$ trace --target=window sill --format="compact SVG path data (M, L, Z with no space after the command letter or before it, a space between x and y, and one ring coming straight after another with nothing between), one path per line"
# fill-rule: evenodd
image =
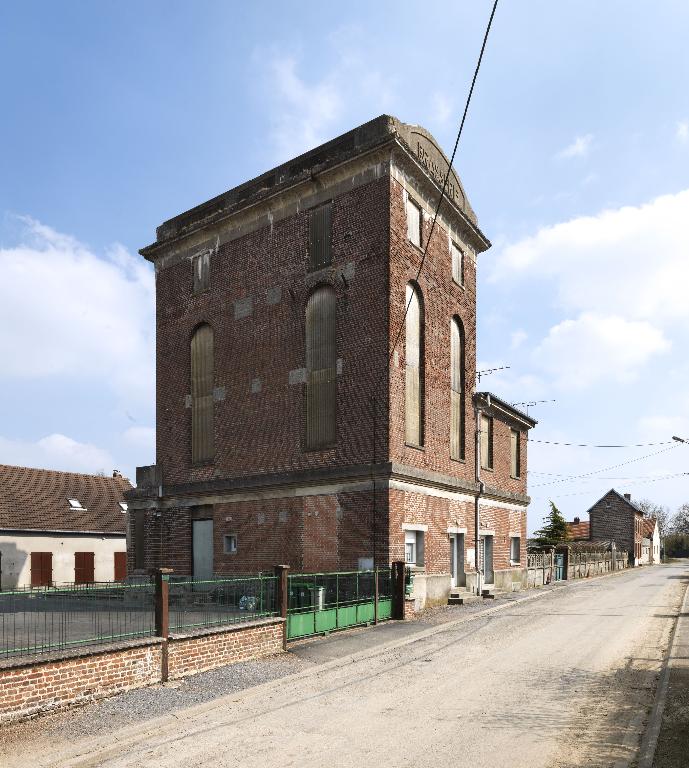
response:
M466 458L458 458L450 457L450 460L454 462L462 464L466 464Z
M489 467L481 466L481 471L484 471L492 473L494 472L494 468L493 467Z
M320 453L333 450L337 448L338 443L334 442L326 445L314 447L307 447L303 448L302 453L309 453L311 454L316 453Z
M414 449L414 450L425 451L425 447L422 445L415 444L411 443L409 443L405 441L404 445L407 447Z
M513 567L520 567L521 565L521 561L516 561L510 560L510 566Z
M453 276L452 278L452 282L463 291L466 291L466 286L464 282L458 282Z
M207 459L202 461L192 462L190 466L192 469L201 468L215 465L215 459Z
M510 475L510 479L517 480L521 480L522 478L521 476L517 475Z

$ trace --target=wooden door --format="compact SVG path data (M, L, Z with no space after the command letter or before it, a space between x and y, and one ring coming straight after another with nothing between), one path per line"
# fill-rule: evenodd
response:
M127 552L114 552L114 579L116 582L125 581L127 574Z
M50 586L52 582L52 552L31 552L31 587Z
M85 584L94 582L94 564L95 556L93 552L75 552L75 584Z

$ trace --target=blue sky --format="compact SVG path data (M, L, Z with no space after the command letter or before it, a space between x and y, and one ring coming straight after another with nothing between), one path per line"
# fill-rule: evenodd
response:
M427 127L450 151L491 3L482 1L349 3L109 2L8 2L0 4L0 257L4 278L0 287L1 462L87 471L119 469L133 477L134 466L154 461L153 277L136 250L154 239L155 226L170 217L384 111ZM683 226L689 218L689 7L685 2L502 1L498 11L456 164L492 249L480 257L479 310L479 367L512 366L481 383L510 401L555 399L530 411L540 422L533 439L583 443L647 443L689 435L689 248ZM530 447L531 530L552 497L569 517L585 511L610 486L675 507L689 499L689 477L667 477L689 470L689 446L617 449L571 448L534 443Z

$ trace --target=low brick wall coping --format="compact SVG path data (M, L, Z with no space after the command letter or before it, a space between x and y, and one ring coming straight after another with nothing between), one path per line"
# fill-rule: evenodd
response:
M96 656L136 648L163 644L164 639L159 637L145 637L128 640L123 640L105 644L98 644L84 645L77 648L64 649L47 653L40 653L29 656L12 657L0 660L0 671L15 669L20 669L79 658Z
M213 627L205 627L185 632L170 633L167 639L171 642L226 633L236 632L251 628L281 624L286 621L281 617L270 617L262 619L239 622Z

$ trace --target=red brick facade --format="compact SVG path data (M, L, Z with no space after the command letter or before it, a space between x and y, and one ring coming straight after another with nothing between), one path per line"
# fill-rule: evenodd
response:
M640 565L642 553L643 527L643 513L632 501L628 494L623 495L612 489L589 509L590 527L590 539L595 540L602 540L613 541L619 551L627 551L630 565Z
M535 422L501 401L474 397L476 357L476 255L489 246L453 173L417 284L423 307L423 447L405 444L405 293L409 282L416 279L424 252L407 238L407 197L422 207L422 248L426 245L439 192L438 167L445 161L426 132L383 116L299 158L162 225L156 242L141 252L157 266L157 455L151 483L144 472L129 499L132 519L130 569L169 566L177 572L194 573L192 521L196 515L213 519L212 570L217 574L256 572L284 562L297 571L337 570L386 564L405 555L405 525L424 525L424 568L428 574L449 574L449 533L464 534L461 561L471 570L475 501L479 495L481 535L492 536L494 569L510 569L510 537L520 537L521 562L525 562L527 431ZM305 309L315 287L330 285L336 293L337 394L335 444L324 450L306 449ZM211 324L214 334L214 459L194 467L191 458L190 338L201 322ZM455 316L464 328L464 459L450 458L450 329ZM326 202L331 204L331 266L309 272L309 210ZM476 473L476 407L491 413L494 427L492 468ZM200 252L210 252L209 290L193 295L191 259ZM520 477L510 476L510 429L519 429ZM452 279L451 242L464 252L463 285ZM237 551L228 551L227 535L236 536ZM137 555L135 541L143 532L145 544Z

